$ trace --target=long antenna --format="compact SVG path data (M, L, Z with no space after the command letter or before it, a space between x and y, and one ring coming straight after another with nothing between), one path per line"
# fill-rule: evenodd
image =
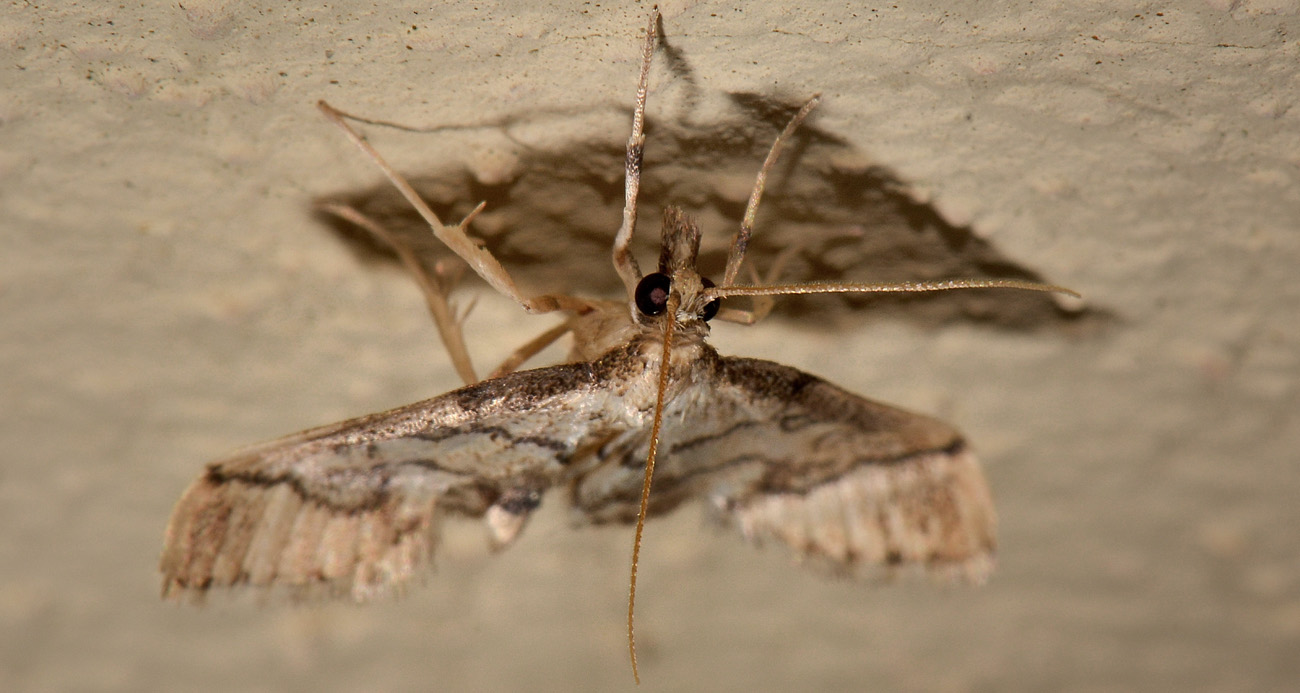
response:
M634 629L634 621L636 586L639 557L645 520L647 513L654 468L659 445L664 404L671 371L671 348L676 312L680 303L680 296L674 292L669 296L665 313L665 326L652 426L642 491L635 532L629 583L628 618L628 640L630 659L635 681L639 685Z
M943 291L959 289L1008 288L1064 294L1078 298L1083 298L1079 293L1064 287L1025 280L1009 279L951 279L946 280L887 283L833 282L817 282L763 286L723 286L706 288L703 292L709 299L739 296L761 296L828 293L910 293Z

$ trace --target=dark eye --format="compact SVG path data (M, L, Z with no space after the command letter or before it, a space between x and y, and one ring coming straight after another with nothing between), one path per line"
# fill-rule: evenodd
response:
M662 314L666 309L671 286L671 279L663 273L651 273L642 278L635 289L634 298L637 308L645 316L656 316Z
M707 304L701 312L700 318L707 322L716 316L720 308L721 299L715 299ZM715 283L706 277L702 279L702 286L706 289L715 287Z

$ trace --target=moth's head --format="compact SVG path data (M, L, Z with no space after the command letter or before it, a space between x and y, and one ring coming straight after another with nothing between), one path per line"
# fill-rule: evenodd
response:
M642 323L664 313L671 295L678 295L677 319L681 322L697 321L706 322L716 315L720 306L720 300L706 296L704 290L715 285L708 279L700 276L695 266L699 248L701 231L697 223L676 207L669 207L664 210L661 250L658 271L644 276L635 288L634 301L637 313Z

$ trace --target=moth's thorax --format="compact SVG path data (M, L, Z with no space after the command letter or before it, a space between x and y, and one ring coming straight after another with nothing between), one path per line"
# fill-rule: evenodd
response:
M690 387L694 380L694 370L706 352L713 351L703 340L708 328L702 321L697 321L699 326L704 328L703 332L697 329L685 329L679 324L674 331L668 366L670 370L668 391L665 399L672 400L683 390ZM656 387L663 362L663 335L661 326L659 330L647 331L636 337L623 349L629 360L628 369L638 383L637 388L643 391L644 406L648 409L653 405Z
M590 312L575 316L572 322L573 344L569 357L569 362L593 361L614 349L626 344L635 336L641 332L641 327L633 322L627 303L620 301L605 301L591 301Z

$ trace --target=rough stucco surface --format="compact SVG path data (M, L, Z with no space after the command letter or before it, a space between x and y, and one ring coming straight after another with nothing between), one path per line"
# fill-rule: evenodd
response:
M1113 319L1085 330L1054 323L1011 332L959 319L935 324L854 313L829 325L787 313L757 328L718 330L719 347L803 367L873 397L943 416L967 432L984 459L1002 515L999 570L985 588L943 588L920 582L878 587L824 580L704 525L690 508L648 526L638 624L645 689L784 690L1269 690L1300 679L1300 313L1300 49L1295 2L1079 3L896 3L871 8L811 0L796 5L665 2L665 30L703 95L754 93L791 103L820 90L826 98L814 124L894 174L952 224L972 229L1020 266L1078 290ZM155 563L170 506L205 461L245 443L423 398L457 385L412 283L394 267L365 261L310 212L314 198L375 185L379 176L311 106L317 100L407 124L514 125L372 135L403 171L460 166L484 182L511 175L520 142L557 151L584 138L616 146L626 135L644 5L486 2L434 9L392 2L300 6L198 0L176 3L9 4L0 14L0 382L5 414L0 420L0 690L559 690L631 687L622 638L630 531L572 529L557 496L508 552L488 556L480 526L452 525L429 583L399 602L297 609L227 598L202 611L159 603ZM484 295L468 323L472 349L486 366L551 323ZM661 64L652 78L652 109L682 87Z

